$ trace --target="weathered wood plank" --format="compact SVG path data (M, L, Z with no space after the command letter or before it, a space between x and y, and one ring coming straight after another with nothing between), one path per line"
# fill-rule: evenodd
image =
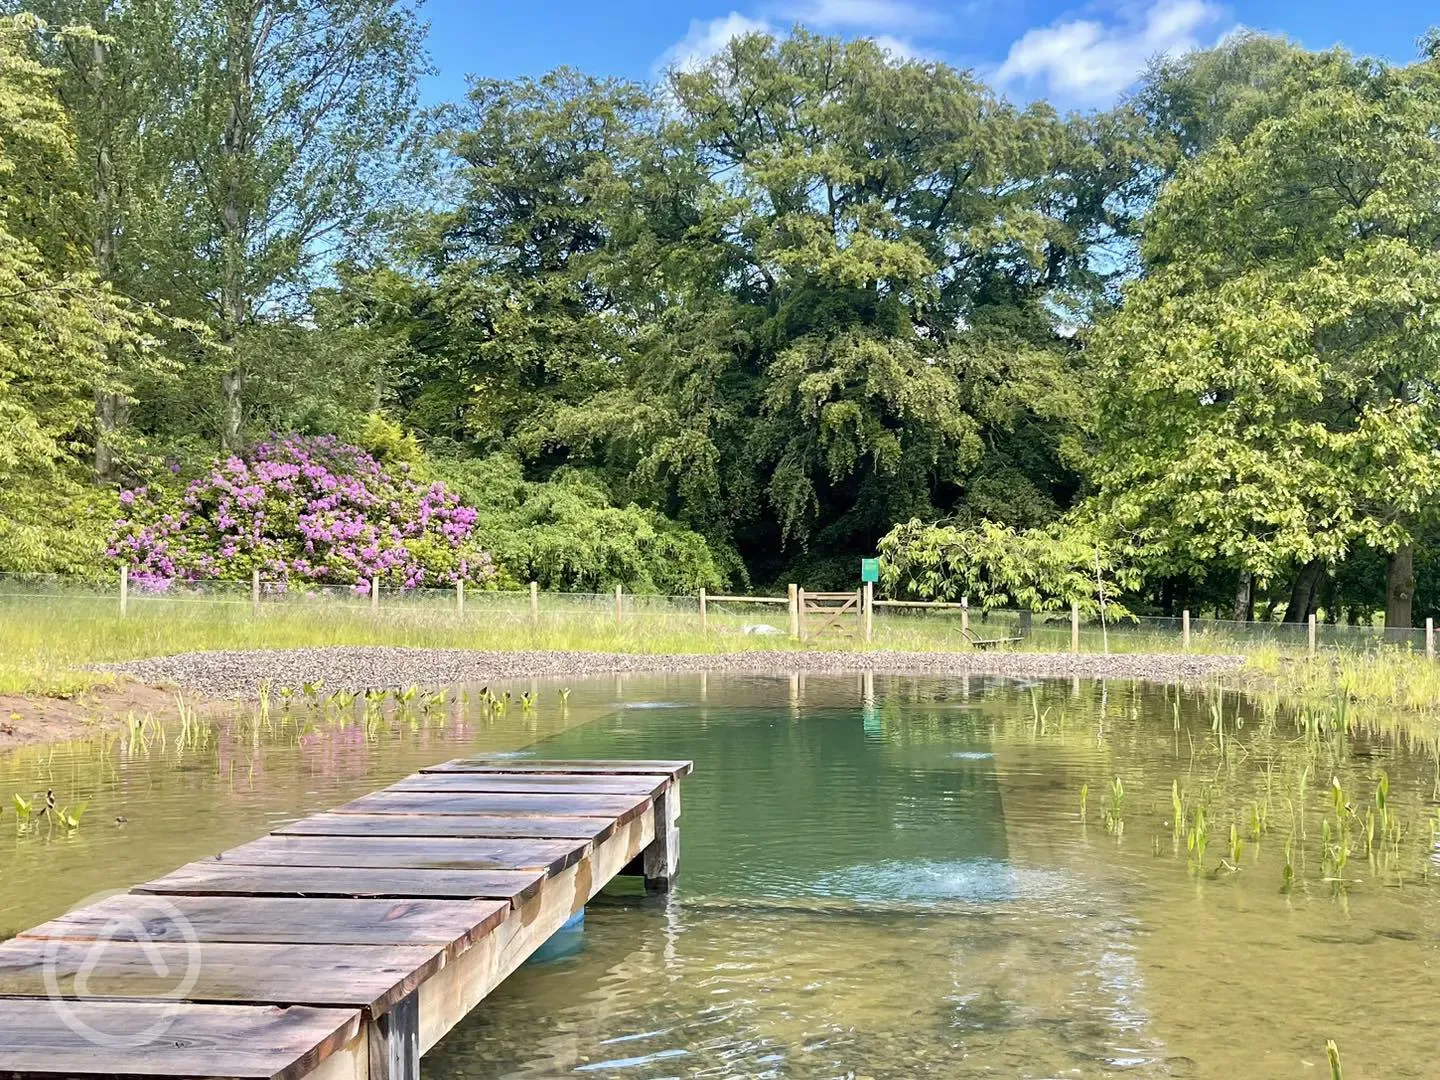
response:
M407 792L383 790L359 798L338 808L337 813L364 813L547 816L606 816L622 825L642 813L651 801L646 796L626 795L518 793L451 793Z
M364 898L500 899L515 903L534 894L546 878L543 872L492 870L433 870L402 868L356 868L231 865L212 860L188 864L161 878L136 886L134 891L143 893Z
M64 1022L53 1001L17 999L3 1002L4 1023L0 1025L0 1072L45 1080L102 1075L115 1078L181 1077L244 1080L299 1080L359 1036L361 1014L354 1009L182 1004L159 1002L66 1002L71 1018L101 1034L118 1036L126 1042L154 1028L163 1028L163 1036L138 1046L98 1045Z
M362 814L329 812L315 815L283 826L274 831L274 835L520 838L580 839L597 842L612 834L618 824L613 818L576 816L572 817L539 816Z
M471 771L423 772L397 782L384 790L393 791L470 792L524 792L542 794L624 794L652 797L672 782L668 775L640 774L623 776L547 773L487 773Z
M145 894L124 894L78 909L21 934L18 938L127 941L301 944L427 945L443 947L453 954L464 950L499 925L511 909L509 900L346 900L295 898L175 895L165 897L161 905Z
M271 865L325 867L407 867L424 869L525 870L554 873L577 861L590 846L588 840L564 839L393 837L372 837L271 835L223 852L219 860L229 865Z
M424 768L421 772L449 772L458 771L508 773L556 773L580 775L667 775L674 779L681 778L693 772L693 762L686 760L573 760L511 759L481 756L453 760Z
M60 995L88 1000L166 998L202 1003L331 1006L358 1008L377 1017L443 967L445 950L432 946L322 946L214 943L185 944L111 942L97 948L97 943L56 940L15 939L0 945L0 997L47 997L47 964Z

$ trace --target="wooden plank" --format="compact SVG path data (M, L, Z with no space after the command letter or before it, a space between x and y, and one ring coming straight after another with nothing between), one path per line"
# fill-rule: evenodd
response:
M159 903L146 894L121 894L74 911L20 934L19 938L126 941L303 944L427 945L445 947L452 955L464 950L500 924L512 907L507 899L478 901L327 899L174 895Z
M166 998L202 1003L338 1006L362 1009L369 1016L378 1016L444 966L445 950L433 946L295 945L208 943L182 944L13 939L0 946L0 997L46 997L52 984L62 996L88 1000Z
M477 756L457 759L421 769L422 773L461 771L495 773L555 773L579 775L639 775L665 774L676 780L693 772L693 762L688 760L566 760L512 759Z
M274 835L512 838L573 839L597 842L609 836L618 827L614 819L602 817L574 817L467 815L414 815L322 813L282 826L274 831Z
M354 1009L182 1004L159 1002L66 1002L66 1009L76 1026L119 1039L103 1046L73 1029L51 1001L18 999L3 1002L4 1023L0 1025L0 1068L5 1076L40 1080L100 1076L117 1078L183 1077L243 1080L299 1080L359 1035L361 1014ZM154 1029L162 1035L137 1046L126 1045Z
M390 791L384 790L361 797L336 809L337 813L459 815L575 816L605 816L622 825L642 813L651 801L646 796L521 793L443 793Z
M421 869L530 870L552 875L577 861L591 845L588 840L569 839L382 837L271 835L223 852L218 859L228 865L302 866L321 867L408 867Z
M673 781L668 775L638 775L624 777L545 773L519 774L484 773L471 771L423 772L397 782L385 790L396 791L520 792L546 794L626 794L653 797Z
M502 899L515 903L536 893L545 879L544 873L532 871L479 870L433 870L402 868L350 868L229 865L221 861L212 860L188 864L166 876L134 887L142 893L364 898Z

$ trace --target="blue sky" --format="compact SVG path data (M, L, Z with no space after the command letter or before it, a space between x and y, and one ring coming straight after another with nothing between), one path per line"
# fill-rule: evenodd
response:
M1104 106L1129 84L1148 56L1210 45L1237 27L1283 33L1313 49L1342 44L1356 52L1407 62L1415 56L1414 40L1433 22L1440 23L1440 12L1418 0L1312 0L1076 0L753 0L717 4L692 0L542 0L530 3L454 0L429 0L423 10L431 25L430 52L440 72L426 84L426 97L435 102L460 97L468 74L507 78L569 65L591 73L647 79L667 63L705 55L734 32L752 28L784 30L798 22L825 33L875 37L895 49L975 69L1016 101L1045 96L1065 107Z

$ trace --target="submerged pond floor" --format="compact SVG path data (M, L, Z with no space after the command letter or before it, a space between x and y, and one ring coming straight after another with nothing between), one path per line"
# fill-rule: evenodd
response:
M604 895L589 907L578 952L521 969L423 1061L427 1077L1329 1077L1325 1040L1338 1043L1347 1078L1434 1076L1428 1007L1440 989L1436 952L1440 891L1436 876L1436 748L1345 729L1344 716L1308 716L1233 694L1108 682L886 676L728 677L674 674L581 680L564 700L554 685L511 684L515 701L500 715L458 686L442 701L341 705L299 697L271 702L267 714L142 726L90 741L16 751L0 760L0 936L41 921L104 890L123 888L454 756L484 752L553 757L694 758L697 770L683 785L681 884L670 896ZM64 806L86 805L78 829L17 822L11 794L42 801L48 788Z

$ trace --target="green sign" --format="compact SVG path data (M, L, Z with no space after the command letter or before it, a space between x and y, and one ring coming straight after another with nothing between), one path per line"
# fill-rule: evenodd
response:
M862 583L875 583L879 581L879 558L865 558L861 560L861 579Z

